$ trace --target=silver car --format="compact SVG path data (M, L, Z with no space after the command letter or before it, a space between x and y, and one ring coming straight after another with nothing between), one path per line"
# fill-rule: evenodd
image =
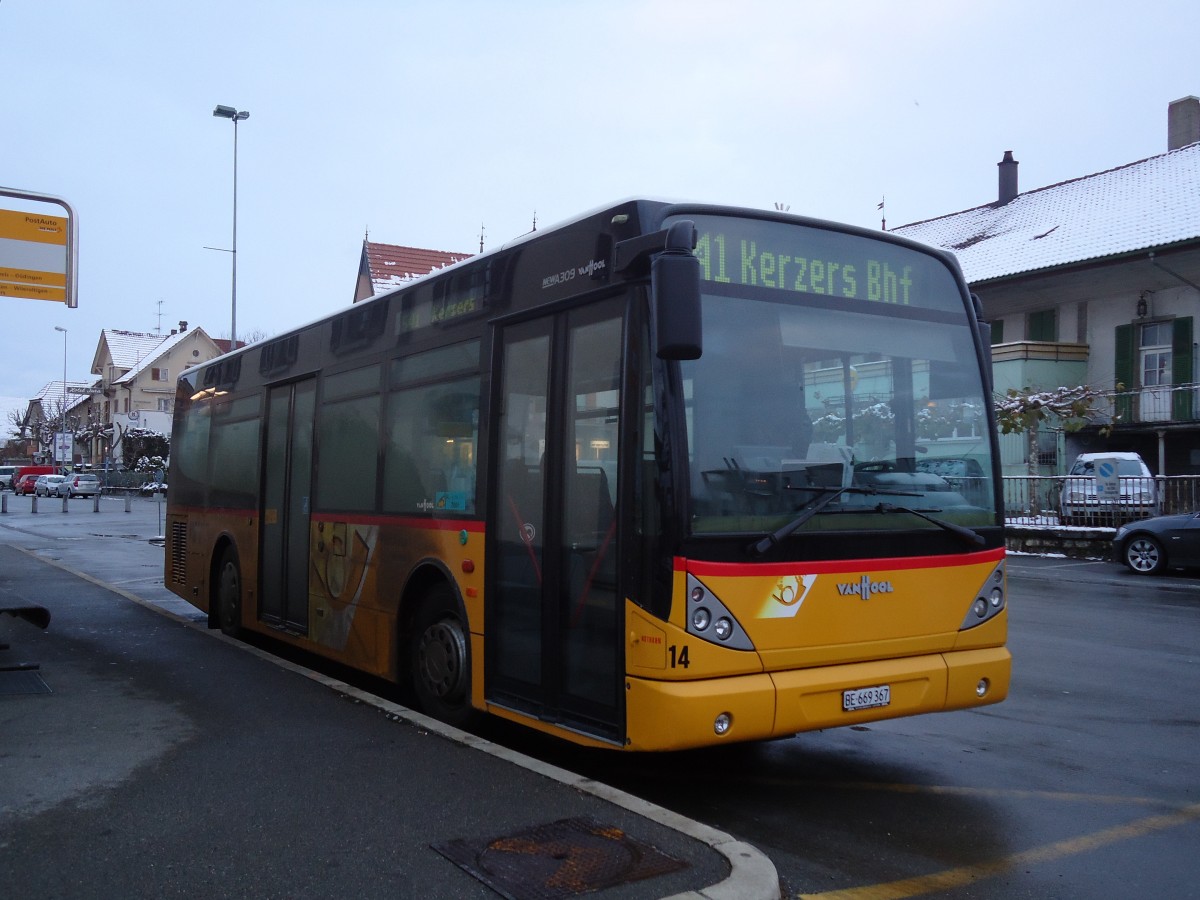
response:
M57 475L40 475L35 482L34 492L35 496L42 497L49 497L53 495L57 495L62 496L59 491L59 486L63 484L66 480L65 476Z
M1060 499L1060 522L1064 525L1107 526L1114 527L1126 521L1156 516L1159 510L1155 480L1147 465L1137 453L1127 452L1080 453L1064 481ZM1097 488L1097 468L1105 459L1115 462L1119 495L1111 498L1102 498Z
M58 495L69 497L92 497L100 492L100 479L94 474L81 473L68 476L58 487Z

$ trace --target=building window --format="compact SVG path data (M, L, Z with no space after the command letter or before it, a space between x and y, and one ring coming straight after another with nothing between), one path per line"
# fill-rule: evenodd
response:
M169 380L168 368L151 368L151 379L154 381L162 381L164 382Z
M1171 419L1172 349L1173 322L1160 322L1142 325L1139 330L1139 371L1141 392L1140 403L1141 421L1165 421Z
M157 410L161 412L171 412L171 400L164 398L159 398L157 401Z
M1028 340L1033 341L1046 341L1050 342L1058 341L1056 309L1050 309L1031 313L1028 316L1027 328Z
M1001 319L989 322L990 328L990 341L992 345L1002 344L1004 341L1004 321Z

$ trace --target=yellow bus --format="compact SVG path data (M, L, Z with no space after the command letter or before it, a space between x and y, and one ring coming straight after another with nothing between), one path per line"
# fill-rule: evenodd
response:
M770 211L630 200L539 232L184 372L177 382L166 527L165 583L227 633L258 632L408 687L421 710L454 724L486 712L583 745L644 751L773 738L810 730L1000 702L1009 686L1003 520L987 331L953 256L894 236ZM971 459L971 478L944 478L925 460Z

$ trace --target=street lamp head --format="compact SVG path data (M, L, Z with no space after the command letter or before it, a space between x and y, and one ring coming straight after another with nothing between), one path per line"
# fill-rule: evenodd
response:
M249 116L249 111L241 111L229 106L219 105L214 108L213 115L217 117L229 118L235 122L247 119Z
M54 326L54 330L64 333L65 334L69 330L65 328L60 326Z

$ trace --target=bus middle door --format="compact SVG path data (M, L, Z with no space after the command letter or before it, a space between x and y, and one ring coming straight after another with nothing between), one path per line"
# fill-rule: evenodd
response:
M307 634L309 604L307 574L309 558L315 400L315 379L309 379L271 388L268 397L265 469L263 478L261 612L263 621L291 631Z

